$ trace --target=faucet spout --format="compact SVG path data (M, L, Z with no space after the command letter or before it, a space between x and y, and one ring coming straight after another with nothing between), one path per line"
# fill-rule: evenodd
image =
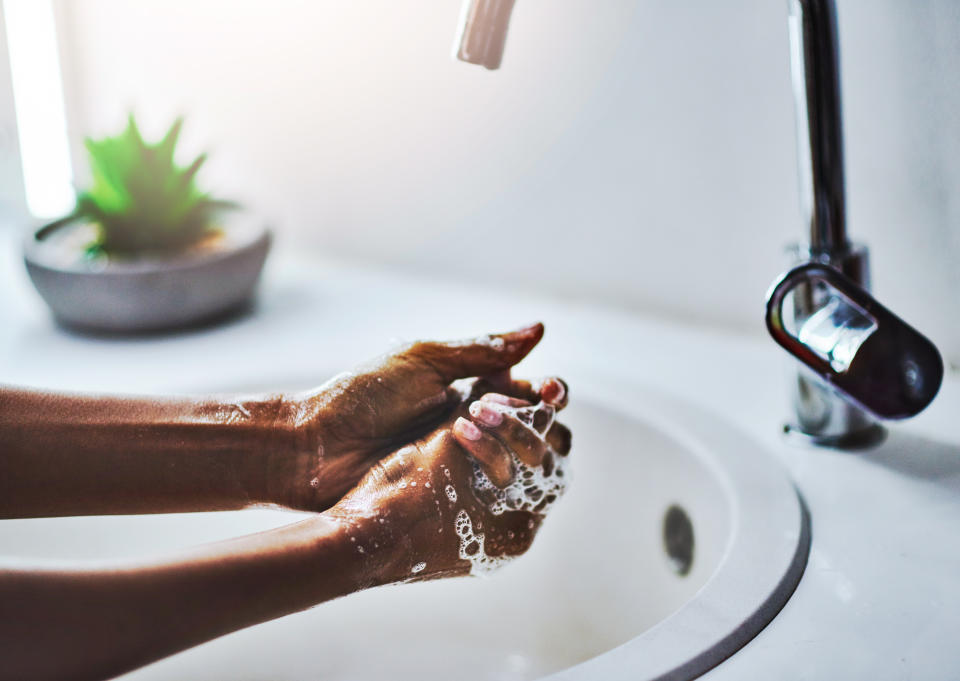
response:
M460 24L454 46L454 56L464 62L481 65L490 70L498 69L502 60L510 17L516 0L464 0L461 13Z

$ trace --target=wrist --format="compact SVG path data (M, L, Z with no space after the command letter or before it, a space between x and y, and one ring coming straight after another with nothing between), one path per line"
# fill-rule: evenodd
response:
M389 526L374 514L351 508L348 514L337 506L315 516L322 557L337 556L336 563L348 583L343 586L346 593L397 582L396 568L398 555L403 549L397 544L403 542L404 533L397 528Z
M323 509L318 500L322 485L319 466L323 450L318 433L316 413L310 413L317 408L309 400L299 396L278 395L268 398L264 411L270 413L270 436L264 450L264 459L259 470L260 478L252 481L260 496L261 502L297 510L318 511Z
M223 450L230 452L231 460L223 462L225 467L231 470L249 505L285 505L283 495L277 484L283 477L278 469L291 459L291 454L294 449L294 420L290 413L291 406L283 395L267 395L249 398L223 399L203 402L198 405L198 420L211 426L217 440Z

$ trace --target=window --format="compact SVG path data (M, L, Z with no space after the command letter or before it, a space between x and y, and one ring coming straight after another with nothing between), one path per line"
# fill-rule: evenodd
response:
M73 182L54 9L51 0L3 0L2 9L3 32L0 57L4 73L0 77L0 143L3 147L0 175L5 181L0 192L0 217L5 223L30 216L43 219L57 217L66 213L74 206Z

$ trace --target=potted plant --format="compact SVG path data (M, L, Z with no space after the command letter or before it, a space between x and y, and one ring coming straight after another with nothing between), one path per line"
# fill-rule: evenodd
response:
M243 307L251 298L270 245L270 231L233 203L212 198L197 187L196 176L207 156L201 155L185 168L176 164L175 151L183 119L178 119L158 144L145 143L132 114L126 128L119 136L86 141L92 180L90 189L78 193L74 212L29 234L25 248L25 261L29 276L59 322L75 327L100 331L128 332L167 329L202 322Z

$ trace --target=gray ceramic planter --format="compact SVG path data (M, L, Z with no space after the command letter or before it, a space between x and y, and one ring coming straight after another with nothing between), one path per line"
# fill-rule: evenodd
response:
M213 249L168 257L155 257L124 261L88 262L81 257L82 244L70 234L71 227L65 227L41 240L33 232L27 237L24 250L26 268L36 288L59 322L68 326L90 331L129 333L167 330L202 323L243 308L251 299L271 243L271 233L251 216L236 214L225 224L223 242Z

